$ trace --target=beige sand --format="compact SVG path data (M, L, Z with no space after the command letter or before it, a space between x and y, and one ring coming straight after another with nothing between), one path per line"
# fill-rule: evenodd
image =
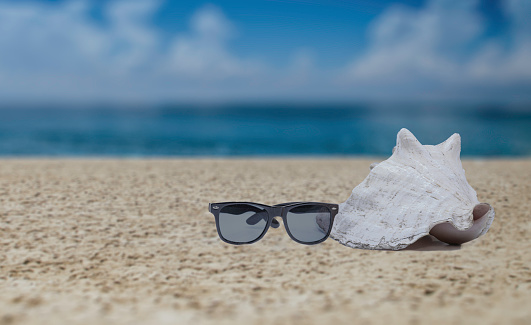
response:
M291 241L283 228L271 229L261 242L248 246L230 246L218 240L213 217L207 211L208 202L246 200L272 204L296 200L343 202L367 174L371 160L170 160L166 161L94 160L1 160L0 165L0 324L176 324L375 324L382 323L405 324L435 323L456 324L531 324L531 161L465 161L464 166L471 184L477 191L480 200L495 206L496 216L492 228L484 237L454 249L433 244L426 250L388 251L366 251L347 248L332 240L316 246L304 246Z

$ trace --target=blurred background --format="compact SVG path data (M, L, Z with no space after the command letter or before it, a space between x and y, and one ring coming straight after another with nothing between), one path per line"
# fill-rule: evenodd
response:
M390 155L400 128L407 127L424 144L438 144L456 132L462 135L462 156L516 157L531 156L531 0L312 0L194 1L112 0L108 1L48 0L0 0L0 156L116 156L133 157L156 156L303 156Z

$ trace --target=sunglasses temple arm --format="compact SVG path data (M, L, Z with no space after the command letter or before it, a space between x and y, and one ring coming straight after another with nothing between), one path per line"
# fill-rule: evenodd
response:
M268 214L267 211L263 211L256 213L248 218L247 217L246 223L249 225L254 225L263 220L267 222L268 218Z
M262 211L253 215L246 220L246 223L249 225L254 225L263 220L266 222L268 221L268 212L266 211ZM273 220L271 226L274 228L278 228L280 225L278 221L274 219Z

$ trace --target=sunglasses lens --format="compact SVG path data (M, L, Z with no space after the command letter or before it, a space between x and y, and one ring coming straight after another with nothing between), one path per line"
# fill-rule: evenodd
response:
M330 211L326 206L314 205L301 205L290 209L287 214L287 218L286 222L290 232L296 239L302 242L309 243L319 241L325 238L329 232L331 225L331 215Z
M223 207L220 211L219 216L219 228L221 236L226 240L237 243L247 243L259 238L266 228L268 219L268 214L266 210L247 204L234 204Z

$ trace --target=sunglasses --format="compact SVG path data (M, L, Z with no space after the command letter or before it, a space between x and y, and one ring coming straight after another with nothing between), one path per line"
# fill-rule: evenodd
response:
M309 245L321 243L328 238L338 209L338 204L307 202L297 202L285 203L272 206L249 202L225 202L223 203L209 203L209 211L214 215L218 234L221 240L227 243L237 245L254 243L262 238L270 227L277 228L281 225L274 217L281 217L288 235L296 242Z

